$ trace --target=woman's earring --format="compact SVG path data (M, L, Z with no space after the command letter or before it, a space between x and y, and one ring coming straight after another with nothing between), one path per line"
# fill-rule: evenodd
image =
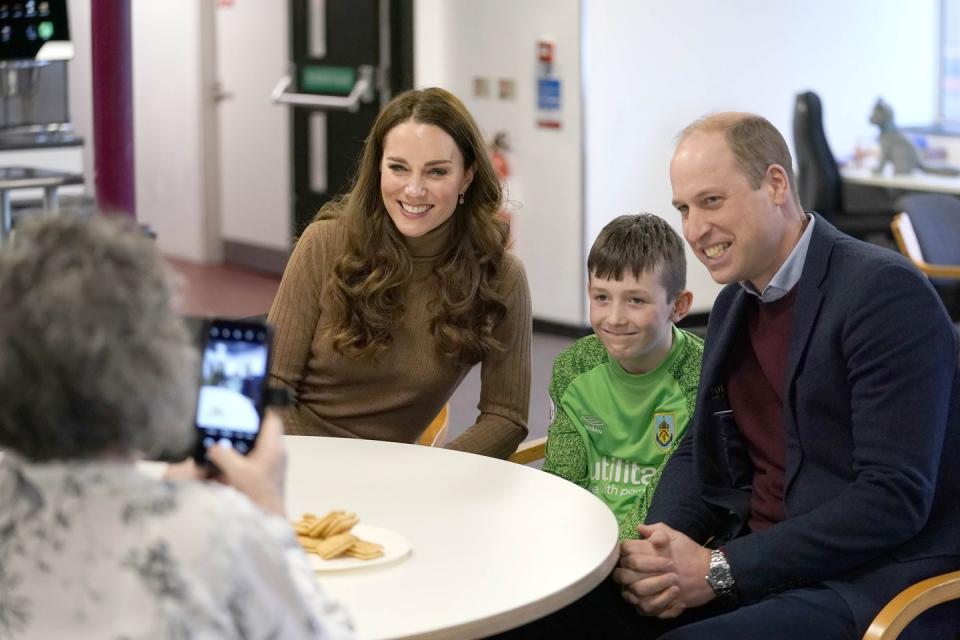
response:
M459 196L459 204L462 205L465 203L464 193L460 193Z

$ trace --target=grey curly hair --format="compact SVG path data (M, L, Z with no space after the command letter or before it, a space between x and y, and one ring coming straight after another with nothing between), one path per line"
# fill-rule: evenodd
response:
M0 445L32 461L42 461L134 455L158 456L184 454L192 444L193 432L190 417L198 387L197 353L183 322L170 306L175 286L154 243L133 225L100 216L89 218L63 217L24 221L0 253Z

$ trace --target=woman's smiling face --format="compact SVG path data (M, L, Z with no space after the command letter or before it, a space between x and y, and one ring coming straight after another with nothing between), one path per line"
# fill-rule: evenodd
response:
M388 132L384 141L384 151L380 166L381 195L388 213L399 232L407 237L419 237L440 226L452 216L457 206L460 194L465 192L473 177L474 169L465 167L462 153L450 135L437 126L408 120L397 125Z

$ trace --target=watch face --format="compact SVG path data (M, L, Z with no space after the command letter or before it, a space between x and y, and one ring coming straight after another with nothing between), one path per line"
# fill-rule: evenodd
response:
M716 588L721 589L729 588L732 581L726 573L721 567L716 567L711 570L711 581Z
M722 553L714 552L711 556L711 560L709 570L707 577L707 582L718 596L730 595L733 591L734 581L727 562Z

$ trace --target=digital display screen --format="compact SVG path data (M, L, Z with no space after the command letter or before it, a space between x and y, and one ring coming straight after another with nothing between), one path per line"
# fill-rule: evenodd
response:
M200 431L200 444L203 450L218 442L232 447L246 454L252 446L260 427L264 387L268 370L268 336L265 327L251 324L214 322L209 328L202 361L201 384L197 403L196 426Z
M0 0L0 60L32 60L37 58L41 48L50 43L70 40L67 13L66 0Z

